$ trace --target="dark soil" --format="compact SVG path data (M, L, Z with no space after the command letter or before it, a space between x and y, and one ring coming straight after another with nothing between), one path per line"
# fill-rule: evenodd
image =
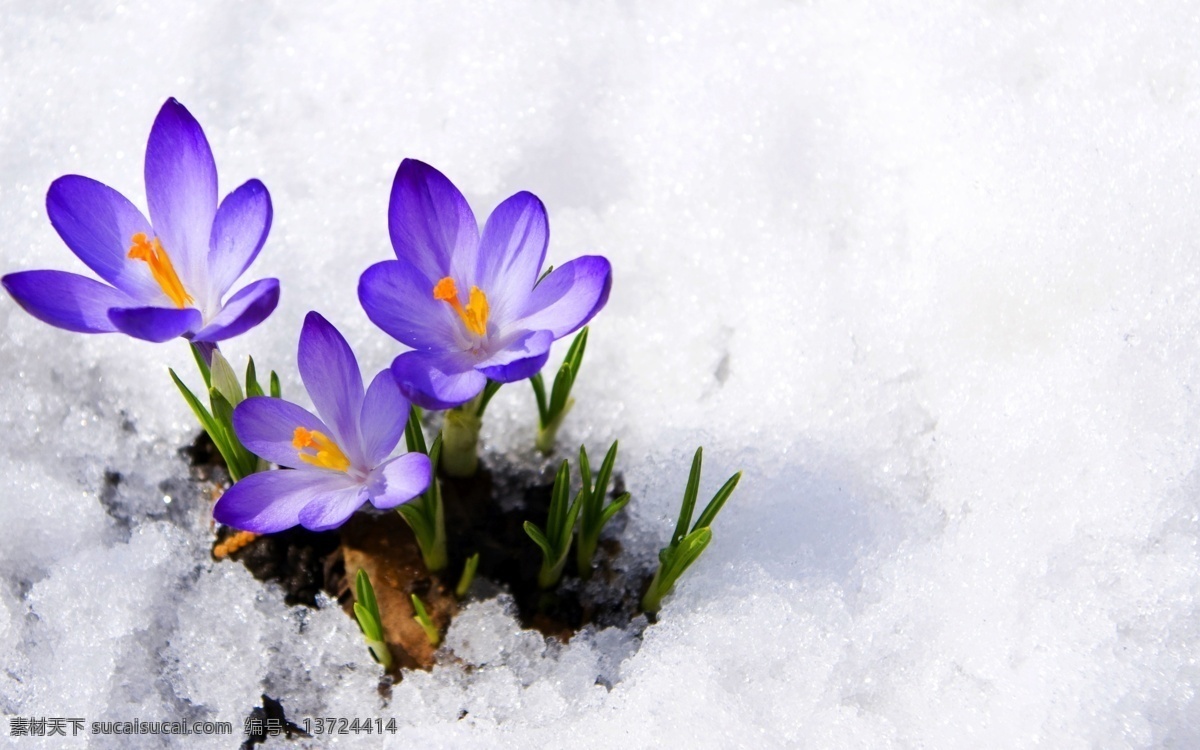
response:
M617 536L626 523L622 512L605 528L591 581L583 582L574 569L574 551L565 576L555 589L543 592L536 584L542 554L523 530L526 519L545 526L554 475L508 465L481 467L476 476L468 479L442 478L450 565L437 576L425 571L414 537L397 513L362 510L340 529L318 533L298 528L257 538L230 556L247 567L256 578L281 584L288 604L315 606L318 591L324 590L352 614L352 575L361 567L369 572L379 600L386 634L399 667L431 667L434 652L412 620L410 594L418 594L443 632L458 606L452 594L467 557L477 551L480 559L473 591L506 590L513 596L522 625L565 641L586 625L627 627L637 616L639 599L652 577L652 561L622 561L633 573L615 567L623 552ZM193 472L217 478L224 474L217 451L205 449L206 435L185 450L193 462ZM615 476L612 498L624 492L622 476ZM223 526L216 535L219 544L235 532Z

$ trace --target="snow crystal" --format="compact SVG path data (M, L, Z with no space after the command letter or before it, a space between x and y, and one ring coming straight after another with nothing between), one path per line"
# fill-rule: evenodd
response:
M327 600L320 609L293 608L235 564L211 562L209 508L178 453L196 434L191 415L165 375L168 365L196 382L187 347L54 331L0 300L0 714L11 716L229 720L237 733L264 693L281 700L290 720L321 716L397 718L396 747L597 746L1024 747L1200 746L1197 652L1200 322L1200 216L1195 189L1200 161L1200 18L1188 4L1064 3L571 3L133 3L9 6L0 38L3 269L81 269L45 220L44 190L61 173L88 174L142 201L142 148L157 107L175 95L199 117L214 148L224 192L255 176L272 190L276 224L251 274L282 279L282 303L269 322L224 347L232 360L277 369L295 397L295 342L304 312L317 308L347 335L367 371L386 366L398 347L367 321L354 296L359 273L390 253L385 213L392 174L404 156L431 162L458 184L481 215L516 190L536 192L551 211L551 264L598 251L614 262L610 305L596 320L561 446L586 443L592 456L621 438L620 470L633 497L625 534L630 555L650 555L669 535L694 446L705 445L704 494L740 468L745 478L715 526L715 541L644 632L588 629L564 645L520 629L503 597L471 602L452 625L438 665L384 690L354 622ZM485 459L530 460L535 414L528 387L503 388L484 424ZM348 735L336 745L375 747L380 738ZM191 738L187 745L230 747L230 738ZM94 735L91 746L128 746Z

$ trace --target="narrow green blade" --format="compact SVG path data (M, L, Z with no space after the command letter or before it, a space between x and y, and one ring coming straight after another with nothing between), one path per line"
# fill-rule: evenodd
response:
M702 447L699 447L694 455L690 473L676 528L672 536L672 545L679 544L687 533L690 525L698 492L702 463Z
M724 484L705 508L692 530L694 531L701 528L710 527L727 500L736 488L743 473L739 471Z
M539 414L539 425L544 428L548 422L548 418L546 396L544 381L540 372L528 378L534 391L537 406Z

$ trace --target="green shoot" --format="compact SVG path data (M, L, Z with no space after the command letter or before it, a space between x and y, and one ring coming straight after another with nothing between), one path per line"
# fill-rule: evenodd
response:
M206 388L211 386L211 382L210 367L200 345L195 344L191 344L190 349L204 380Z
M443 505L439 481L436 475L436 469L442 450L442 438L439 433L427 453L434 470L429 486L424 493L397 508L398 512L413 530L427 568L431 572L441 571L448 563ZM418 411L414 407L410 413L405 432L408 449L414 452L425 452L425 441Z
M579 459L582 477L581 508L579 519L579 537L576 550L577 554L576 561L580 576L586 580L592 576L592 563L602 529L629 501L630 493L625 493L608 505L604 504L618 449L618 443L614 441L593 481L585 448L581 446Z
M575 523L580 511L582 490L570 503L570 471L568 461L564 460L561 464L556 476L545 531L529 520L524 523L524 530L543 552L543 560L538 578L538 586L546 590L555 585L561 578L570 549Z
M656 613L660 608L663 597L671 591L676 581L700 555L712 540L711 524L737 486L742 472L735 473L717 492L693 525L692 518L699 490L702 462L702 448L698 448L694 456L678 520L670 544L659 552L660 565L642 601L642 609L647 612Z
M477 551L466 560L462 574L455 590L457 599L464 599L475 576L480 558L480 554Z
M366 571L360 568L356 577L356 599L353 609L371 654L383 667L385 671L392 667L392 655L383 637L382 622L374 590Z
M558 430L574 403L574 399L569 396L582 363L588 336L588 328L584 327L571 343L565 358L557 373L548 400L544 380L540 372L530 378L530 382L535 394L539 415L539 425L535 447L546 456L553 452Z
M258 381L253 358L249 356L245 379L247 397L260 397L266 395Z
M433 622L420 598L414 592L411 596L414 609L416 613L414 619L423 629L430 644L435 647L439 646L440 640L440 634L439 630Z

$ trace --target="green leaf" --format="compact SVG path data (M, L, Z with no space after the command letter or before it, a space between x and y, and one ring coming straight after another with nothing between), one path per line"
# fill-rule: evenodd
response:
M260 397L265 395L257 379L255 366L253 358L249 356L245 380L247 397Z
M570 363L572 370L572 382L581 367L588 337L589 328L585 326L575 338L569 348L564 361Z
M548 421L548 417L545 387L543 378L540 372L528 378L534 391L539 415L539 424L543 429Z
M440 633L429 616L423 603L415 593L410 596L417 616L413 617L424 630L427 638L431 644L436 647L440 641Z
M190 347L205 384L206 388L211 387L211 383L210 368L198 345L192 343Z
M545 560L551 560L556 557L555 552L546 536L538 526L531 521L525 521L523 527L527 534L542 551Z
M693 532L700 528L710 527L716 516L739 483L742 473L739 471L724 484L705 508L700 517L693 528Z
M561 529L558 541L560 553L560 556L565 558L569 551L576 522L583 504L582 492L576 494L575 500L571 504Z
M554 267L553 265L549 265L546 269L539 277L535 284L535 288L543 280L553 271Z
M565 360L560 367L553 383L548 413L551 420L564 411L574 380L570 363Z
M673 584L701 554L711 541L712 537L712 529L705 527L687 535L678 545L666 572L665 577ZM669 590L670 586L665 587Z
M368 575L364 569L360 568L357 573L356 578L356 590L358 602L362 604L378 619L379 611L376 596Z
M370 611L359 602L355 602L353 607L356 617L366 639L372 641L383 641L382 629L378 622Z
M702 446L695 452L676 528L671 538L671 544L677 546L688 532L695 506L701 473L702 459Z
M426 514L423 501L413 500L397 507L397 511L412 529L419 543L422 547L433 542L434 536L434 530Z
M169 374L188 404L230 469L231 475L236 471L236 456L228 441L223 428L198 399L186 386L172 369L169 369Z
M592 475L586 452L585 447L581 445L579 455L579 465L581 476L581 491L586 499L586 503L590 505L593 503Z
M556 475L548 516L546 532L548 537L555 540L561 538L561 530L566 520L570 508L569 504L570 494L570 473L568 461L563 460Z
M476 413L476 417L482 417L489 402L503 384L499 382L489 379L480 395Z
M271 397L276 398L281 398L281 390L280 381L275 371L271 371L269 388Z
M225 444L228 455L223 449L222 454L225 458L232 478L236 481L254 472L257 467L257 458L241 445L233 431L232 422L233 407L214 385L209 392L214 421L221 433L221 440ZM218 377L214 369L214 381ZM218 443L218 450L222 445ZM214 443L218 440L214 437Z
M477 551L469 557L465 562L463 571L455 591L457 598L461 599L465 597L475 576L480 559L480 555Z
M410 409L409 417L405 429L405 436L408 453L417 452L428 454L428 450L425 441L418 411L415 407Z
M613 502L607 506L601 511L600 520L598 527L603 528L611 519L617 513L630 501L631 495L627 492L622 495Z

